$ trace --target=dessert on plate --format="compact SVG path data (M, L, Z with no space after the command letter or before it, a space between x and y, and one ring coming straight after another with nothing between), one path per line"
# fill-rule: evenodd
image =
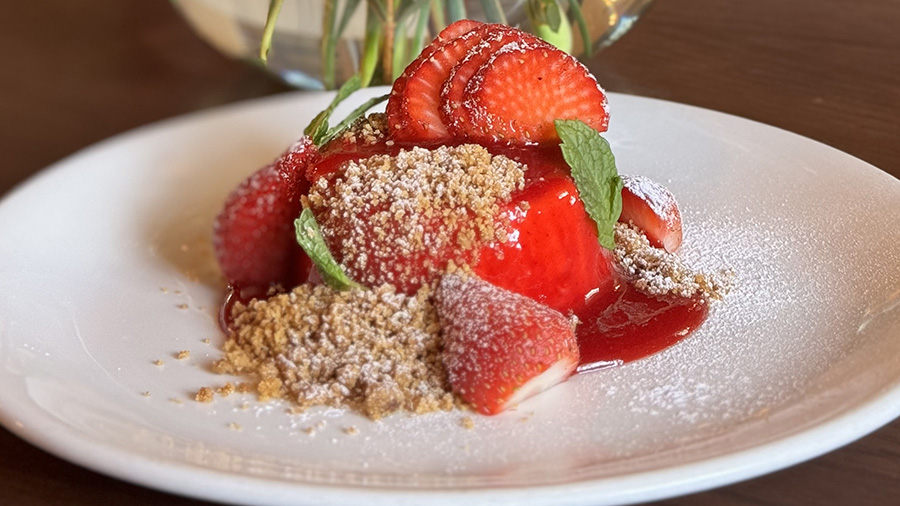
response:
M229 336L216 369L222 373L254 374L260 397L291 399L301 409L316 405L349 406L376 420L400 410L418 413L466 406L485 414L497 414L577 373L637 360L681 340L705 320L710 303L727 289L727 279L687 268L676 255L682 240L681 214L669 190L645 177L618 174L610 146L601 135L610 125L606 96L589 71L574 58L539 39L512 27L462 20L445 28L391 87L384 113L364 114L377 100L369 101L333 128L328 123L335 106L359 86L351 79L293 146L234 189L216 220L214 239L217 260L232 289L221 314Z

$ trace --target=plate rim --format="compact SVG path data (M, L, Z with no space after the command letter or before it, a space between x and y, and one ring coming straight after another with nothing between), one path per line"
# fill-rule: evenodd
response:
M714 457L698 459L678 466L611 477L512 488L489 486L466 489L431 489L337 485L281 480L220 471L171 459L156 459L85 439L68 439L71 430L57 419L40 418L41 413L15 401L0 390L0 424L18 437L59 457L91 470L133 483L176 494L238 504L234 491L255 489L254 485L261 484L278 489L263 499L274 505L298 503L295 494L306 492L311 497L338 501L360 499L386 501L378 504L411 504L423 500L458 500L460 494L474 500L491 501L525 499L535 500L535 493L547 494L546 504L585 504L582 500L590 499L593 504L622 504L659 499L701 491L770 473L819 456L867 435L900 416L900 380L899 376L893 383L861 403L816 423L801 431L780 437L759 445ZM229 104L161 120L126 131L84 148L52 164L31 176L0 197L0 213L4 212L6 203L33 187L40 181L77 164L80 159L101 153L112 146L176 127L221 120L261 107L284 103L321 101L333 93L290 92ZM737 116L696 106L634 95L610 93L612 99L635 99L649 103L660 102L732 118L777 130L857 161L861 170L875 171L895 184L900 184L896 178L861 159L820 142L780 128ZM692 476L666 485L615 493L615 484L627 481L655 483L660 477L673 474ZM210 493L209 488L196 487L200 482L213 479L228 483L231 489ZM185 473L194 475L189 488L165 482L166 477L177 474L184 479ZM748 457L764 453L773 457L765 464ZM741 460L752 463L723 469L721 462L737 463ZM563 503L554 494L564 490L571 501ZM28 416L17 417L23 408Z

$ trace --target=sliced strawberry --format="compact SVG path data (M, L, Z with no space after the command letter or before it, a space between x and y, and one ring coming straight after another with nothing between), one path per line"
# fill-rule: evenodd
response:
M643 231L652 245L670 252L674 252L680 247L682 240L682 221L678 205L673 194L665 187L644 176L623 175L622 210L619 221L625 223L632 223Z
M604 296L614 290L615 284L611 258L597 240L596 225L586 212L577 190L558 149L531 150L508 150L507 154L527 164L526 186L522 192L518 193L504 211L510 217L509 240L503 243L493 243L481 252L478 264L472 268L478 276L495 285L532 298L554 309L581 317L591 299Z
M305 174L307 164L317 157L317 150L309 138L303 138L286 151L276 162L261 169L240 184L228 197L214 224L213 240L215 253L223 274L233 284L244 287L277 284L290 285L306 275L311 265L294 240L293 221L301 211L300 196L309 190Z
M492 415L514 406L526 399L563 381L571 375L579 361L579 352L572 322L560 313L530 299L497 287L475 277L467 277L451 274L442 278L436 299L436 306L442 327L443 347L442 357L452 389L481 413Z
M458 132L474 141L483 143L500 142L523 144L560 142L553 122L558 119L579 119L598 131L606 131L609 119L606 96L586 67L570 55L554 47L537 47L516 42L508 44L497 50L466 83L461 107L469 121L454 125Z
M475 36L473 32L482 30L486 25L476 21L464 19L451 24L440 33L404 71L394 83L386 109L391 135L396 140L407 141L443 140L449 137L437 111L441 88L450 70L465 53L481 36Z
M501 25L482 36L482 40L471 48L451 71L441 91L441 106L440 110L444 124L455 137L461 137L466 130L469 120L466 112L462 107L462 103L466 86L471 78L492 56L498 50L508 44L515 44L530 47L551 47L546 42L527 33L505 26Z

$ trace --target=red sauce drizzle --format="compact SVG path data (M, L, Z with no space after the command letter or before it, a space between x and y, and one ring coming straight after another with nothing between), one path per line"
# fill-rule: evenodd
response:
M589 302L577 331L580 359L577 373L588 372L637 360L658 352L679 342L701 325L708 315L708 305L699 297L692 298L674 297L657 298L643 293L630 285L623 283L612 293Z
M584 307L575 310L581 322L576 330L581 360L576 373L583 373L631 362L654 354L679 342L701 325L708 315L708 305L700 298L667 297L658 298L641 292L626 282L619 282L614 291L586 298ZM529 182L542 181L547 170L551 176L556 167L566 166L558 148L521 147L498 145L487 147L495 154L502 154L527 164L531 171ZM382 153L394 155L402 148L410 147L415 144L396 143L390 146L380 143L372 146L341 146L328 152L327 156L308 169L307 176L311 181L337 170L344 162ZM231 284L219 315L220 325L227 334L233 323L231 315L235 302L247 303L254 298L268 298L267 287L239 287ZM300 255L306 263L302 266L298 282L316 282L315 269L311 269L306 255ZM442 142L433 146L416 144L423 147L436 147L441 144L461 144Z
M679 342L699 327L708 315L708 305L699 297L690 298L674 297L658 298L641 292L629 284L621 282L612 293L589 300L580 318L582 322L577 330L580 359L576 373L584 373L615 366L643 358L663 350ZM263 299L269 296L268 289L260 287L240 287L231 284L219 313L219 323L224 332L229 333L233 322L232 309L237 302L247 304L253 299Z

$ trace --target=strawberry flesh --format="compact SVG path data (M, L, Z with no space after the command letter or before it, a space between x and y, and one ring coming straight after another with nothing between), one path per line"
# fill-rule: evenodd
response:
M508 290L528 296L559 311L582 316L592 298L603 296L613 291L615 283L610 256L597 239L596 225L587 213L558 148L502 149L505 154L528 165L525 189L515 195L504 211L510 219L509 240L504 243L493 243L481 252L478 263L473 268L479 277Z
M595 224L587 214L558 147L524 148L493 146L491 152L509 157L527 165L524 188L513 192L509 201L498 211L508 217L507 240L491 242L471 257L470 265L478 276L502 288L528 296L556 310L581 316L590 301L613 291L615 283L610 256L598 241ZM414 293L424 281L433 281L458 252L432 248L423 254L391 256L389 262L370 254L363 271L354 266L346 266L351 277L358 280L370 280L374 285L389 281L405 293ZM385 227L360 219L361 223L357 228L326 227L324 231L331 250L340 261L342 244L356 242L351 236L362 236L381 245L406 243L411 240L398 232L402 227ZM331 155L310 166L309 178L315 186L320 177L339 178L344 163L376 153L349 151ZM357 212L371 214L391 203L383 201L377 209L367 205ZM378 149L394 155L402 147L395 145ZM434 219L434 230L442 226L441 220Z
M466 87L469 81L492 56L497 51L506 45L512 43L526 45L530 47L550 47L547 43L540 39L531 35L503 25L492 25L494 28L484 33L478 43L472 46L456 66L452 68L442 89L440 110L443 121L452 135L457 138L464 138L470 122L467 112L462 106Z
M562 314L531 299L497 287L477 278L448 274L441 279L435 304L441 322L444 347L442 357L453 390L482 414L493 415L516 405L520 402L567 379L573 372L579 360L579 352L572 322Z
M472 35L488 26L472 20L460 20L448 26L435 39L405 70L393 85L386 109L387 118L392 137L399 141L447 140L450 136L437 111L440 101L440 90L450 71L467 49L469 43L473 44L481 38Z
M668 189L646 177L642 176L623 175L622 210L619 221L625 223L631 223L643 231L652 245L670 252L676 251L682 243L682 222L679 208L674 196Z
M609 119L606 96L586 67L565 52L551 47L538 47L517 41L505 45L490 56L466 84L461 106L468 121L456 125L459 132L470 140L482 143L502 142L524 144L559 143L554 121L558 119L579 119L601 133L607 129Z

